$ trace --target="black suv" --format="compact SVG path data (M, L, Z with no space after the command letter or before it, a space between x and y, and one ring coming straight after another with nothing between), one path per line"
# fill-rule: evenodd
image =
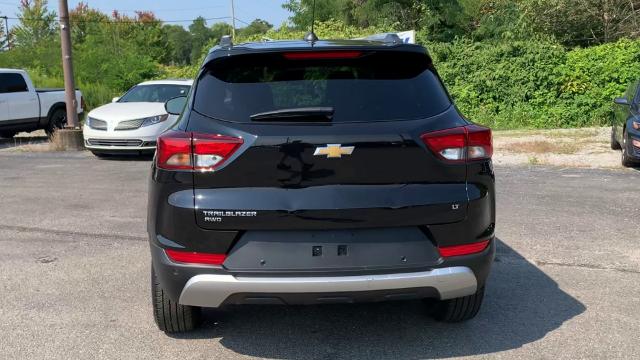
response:
M173 128L158 139L150 186L148 222L152 259L152 292L155 321L164 332L188 331L198 325L201 307L217 308L229 304L315 304L414 299L425 299L437 320L456 322L474 318L481 306L485 284L495 252L495 199L491 131L466 120L454 106L424 47L393 41L352 40L346 41L276 41L214 47L204 62L188 98L171 99L165 106L170 113L183 113Z

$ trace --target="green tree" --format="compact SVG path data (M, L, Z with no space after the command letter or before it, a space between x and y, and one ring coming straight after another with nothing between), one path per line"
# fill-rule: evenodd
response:
M140 47L132 38L113 36L115 30L111 23L102 23L101 30L88 34L84 42L78 45L74 63L77 78L82 82L102 84L116 91L123 91L135 84L154 77L158 72L157 60L152 57L149 47Z
M192 40L191 63L197 63L201 56L203 47L209 43L214 36L212 29L207 27L206 20L202 17L197 17L189 27L189 31L191 34Z
M475 40L485 40L498 39L502 40L517 39L526 39L535 37L536 35L530 26L530 21L521 5L522 0L459 0L464 10L467 30Z
M358 26L391 26L404 30L420 28L422 20L428 20L425 17L428 11L428 5L424 5L430 1L410 0L352 0L353 17Z
M219 22L215 23L211 26L212 41L208 44L209 48L212 44L214 46L218 44L223 35L232 35L232 27L229 23ZM207 47L205 50L209 50Z
M523 11L527 13L536 29L540 32L552 35L568 46L578 45L585 46L610 42L626 37L638 37L640 33L640 0L583 0L578 3L574 0L527 0L522 2Z
M18 16L20 23L12 29L13 38L16 44L22 46L33 46L37 44L51 39L56 33L56 13L47 9L48 0L21 0L20 3Z
M73 44L79 44L84 42L88 34L102 31L102 25L110 20L109 16L95 9L90 8L85 2L79 2L75 8L70 11L70 19L72 40Z
M262 35L266 33L274 26L268 22L264 20L259 19L255 19L248 25L240 30L239 32L241 36L246 37L257 35Z
M316 2L315 17L316 22L324 22L332 19L341 21L347 24L351 24L353 19L351 15L353 10L353 4L355 0L321 0ZM281 6L292 13L290 20L297 29L309 30L311 26L313 10L313 0L289 0Z
M157 18L153 12L147 11L136 11L133 17L122 15L115 10L112 15L113 19L110 25L114 26L115 36L122 38L127 41L131 42L140 49L144 49L145 53L158 62L164 64L169 63L169 49L167 33L163 29L161 21Z
M192 39L191 34L180 25L164 25L163 29L167 35L170 53L169 58L171 64L183 66L191 64Z

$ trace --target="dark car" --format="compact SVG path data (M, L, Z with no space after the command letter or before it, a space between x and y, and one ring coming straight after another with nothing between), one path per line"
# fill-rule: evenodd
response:
M176 98L166 103L169 113L183 112L173 129L159 137L150 186L148 222L152 260L152 295L156 324L165 332L188 331L198 324L201 307L217 308L231 304L316 304L415 299L424 299L437 320L453 322L471 319L478 313L495 251L495 197L491 131L466 120L456 108L441 81L426 50L422 46L380 41L353 40L349 41L278 41L214 47L204 62L188 98Z
M614 106L611 137L611 148L615 150L621 150L621 157L622 165L626 167L640 166L640 82L637 81L630 84L623 97L614 99Z

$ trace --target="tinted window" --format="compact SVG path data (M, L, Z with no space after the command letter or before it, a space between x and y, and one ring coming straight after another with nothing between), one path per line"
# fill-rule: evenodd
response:
M26 82L21 74L11 73L7 73L5 74L0 74L0 93L6 93L27 92L28 88Z
M419 53L390 51L364 53L357 58L345 59L289 59L283 54L242 55L215 60L206 67L198 80L194 109L207 116L218 119L237 122L248 122L253 114L286 109L312 107L332 107L334 112L333 122L346 122L415 119L433 116L442 112L450 106L450 101L439 80L430 67L427 56Z
M118 102L158 102L163 103L173 98L187 95L190 89L190 86L182 85L138 85L129 90Z

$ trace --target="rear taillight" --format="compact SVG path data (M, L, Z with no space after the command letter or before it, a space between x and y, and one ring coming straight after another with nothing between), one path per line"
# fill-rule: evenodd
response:
M157 141L156 161L159 168L170 170L193 170L192 159L192 144L191 133L180 132L174 131L170 131L160 136Z
M485 159L491 158L493 151L491 130L487 128L475 125L467 125L469 126L459 127L431 132L422 135L421 138L426 145L440 158L447 161L456 162L460 162Z
M243 143L242 139L233 137L218 135L210 135L193 133L193 146L194 170L207 171L211 171L222 165Z
M156 163L159 168L170 170L185 170L212 171L218 168L233 155L234 152L243 144L243 140L240 138L218 135L204 134L187 132L171 131L162 135L158 138L157 145Z
M174 262L189 264L212 265L222 265L226 259L226 254L215 254L205 253L189 252L172 250L166 249L165 252L169 259Z
M438 247L441 256L446 258L449 257L469 255L482 252L488 247L490 240L484 240L486 241L477 242L468 244L442 247Z

